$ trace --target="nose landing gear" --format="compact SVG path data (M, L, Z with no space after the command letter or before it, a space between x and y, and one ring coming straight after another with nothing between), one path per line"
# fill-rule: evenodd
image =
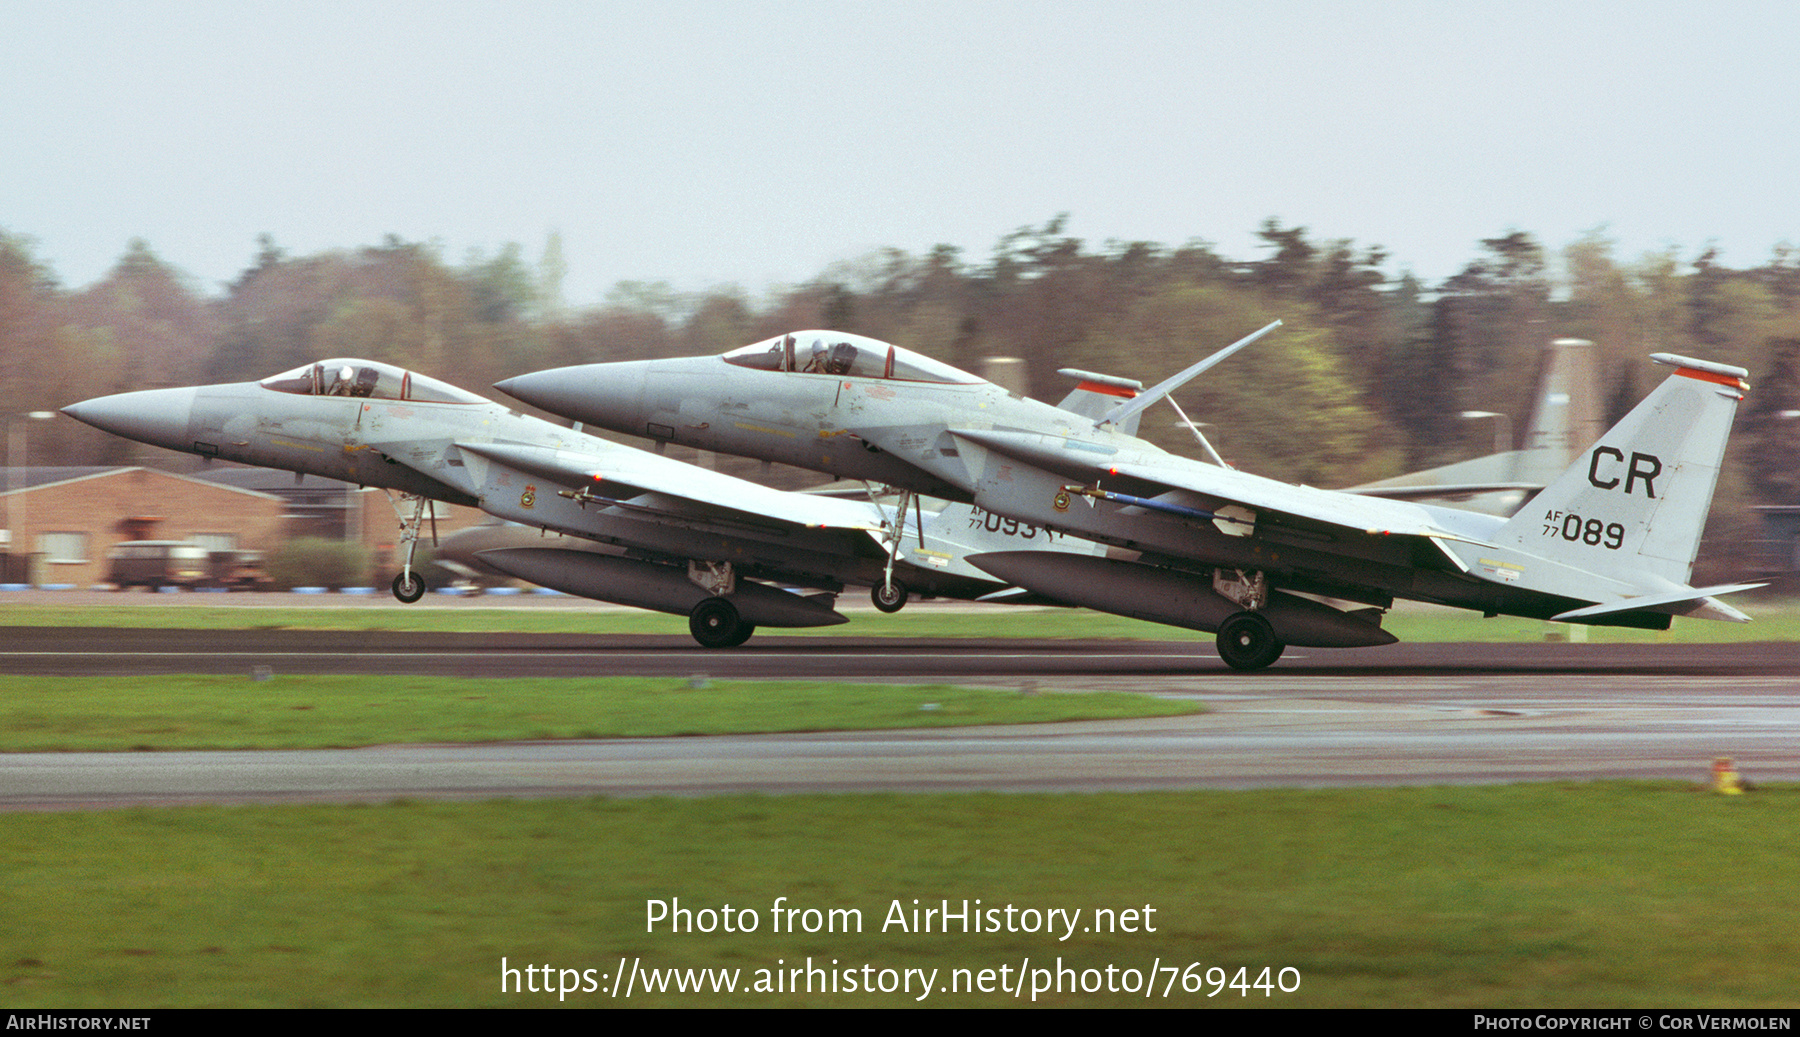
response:
M905 584L896 580L892 580L890 575L887 582L875 584L871 592L871 600L876 608L885 613L896 613L906 605L909 599L909 591Z
M410 604L419 601L425 593L427 588L424 580L416 573L411 572L410 568L395 577L392 586L393 594L400 602Z
M420 575L412 570L414 553L428 502L426 498L409 494L402 494L402 501L410 500L415 504L410 519L404 514L401 503L395 502L390 494L388 500L400 517L400 540L407 547L402 571L393 581L392 590L396 599L403 603L411 604L421 600L427 589L427 585ZM436 544L435 510L432 512L433 543Z

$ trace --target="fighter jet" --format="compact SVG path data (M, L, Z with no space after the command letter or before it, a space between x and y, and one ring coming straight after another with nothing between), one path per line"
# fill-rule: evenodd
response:
M1463 411L1463 418L1498 419L1495 454L1347 488L1347 492L1434 504L1508 517L1570 465L1582 450L1606 429L1599 416L1600 397L1593 345L1584 339L1558 338L1545 345L1521 448L1512 449L1509 421L1504 414L1485 411Z
M833 597L848 583L886 587L875 603L890 612L905 604L905 590L963 598L1006 593L1007 586L968 564L964 556L1011 544L1093 552L1094 546L961 507L928 512L860 501L775 490L529 417L432 377L362 359L330 359L255 382L132 392L72 404L63 413L113 434L170 449L401 492L395 506L407 559L392 588L399 601L417 602L426 589L411 563L429 499L480 508L496 517L595 543L599 550L574 550L554 538L482 552L483 563L533 583L596 599L688 616L691 634L705 647L731 647L747 641L757 626L802 627L845 623ZM816 588L823 594L803 595L782 587Z
M1112 384L1086 384L1058 407L1016 396L966 372L877 340L829 331L800 332L709 357L578 366L508 379L496 388L550 412L634 435L784 462L969 502L996 515L1140 553L1135 560L1014 550L972 556L970 562L1004 580L1071 604L1214 633L1219 654L1234 669L1259 670L1277 660L1286 646L1353 647L1393 643L1380 621L1396 598L1565 622L1667 629L1673 615L1748 621L1715 596L1757 585L1688 586L1733 415L1748 386L1744 369L1667 354L1653 356L1673 374L1511 519L1286 483L1169 453L1129 433L1144 408L1276 326L1272 324L1142 393Z

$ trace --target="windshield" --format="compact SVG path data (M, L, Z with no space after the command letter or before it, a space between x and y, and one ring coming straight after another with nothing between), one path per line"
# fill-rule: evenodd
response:
M748 368L776 371L792 371L840 376L954 384L979 384L979 378L915 352L863 336L831 331L802 331L735 349L722 356L727 362Z
M357 397L361 398L468 404L489 402L481 397L427 376L415 374L388 364L358 359L331 359L308 365L262 380L260 384L266 389L300 395Z

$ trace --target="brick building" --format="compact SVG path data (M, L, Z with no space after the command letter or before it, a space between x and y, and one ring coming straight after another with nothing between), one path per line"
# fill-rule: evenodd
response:
M0 522L5 523L6 581L58 585L90 586L106 579L108 553L116 543L143 539L190 540L212 549L271 550L284 540L284 503L278 496L213 484L193 478L141 467L103 468L35 467L5 471L0 486Z
M309 475L299 480L290 472L272 469L216 465L195 476L213 482L282 497L287 505L287 537L313 537L361 542L368 550L375 568L370 585L384 586L398 571L401 559L399 546L400 518L384 490L358 487L338 480ZM420 550L430 547L434 522L440 537L490 520L478 509L435 502L426 510ZM410 518L413 505L402 503L402 511ZM390 499L400 501L398 492Z
M381 586L398 570L399 519L384 493L312 476L297 481L291 473L220 465L192 477L141 467L37 467L0 470L0 551L5 553L0 582L90 587L107 579L107 555L116 543L147 539L192 541L213 550L252 550L272 553L291 537L308 536L361 541L376 565L370 584ZM441 536L483 522L479 509L436 504L436 527ZM430 546L432 526L428 510L422 547Z

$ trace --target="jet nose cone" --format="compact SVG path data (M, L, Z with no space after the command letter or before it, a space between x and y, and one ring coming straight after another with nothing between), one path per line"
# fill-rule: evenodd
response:
M568 367L522 375L496 383L494 388L527 404L576 421L627 433L643 434L646 361L633 361Z
M138 391L90 399L61 408L64 414L104 431L137 441L178 450L192 450L188 431L195 395L193 387Z

